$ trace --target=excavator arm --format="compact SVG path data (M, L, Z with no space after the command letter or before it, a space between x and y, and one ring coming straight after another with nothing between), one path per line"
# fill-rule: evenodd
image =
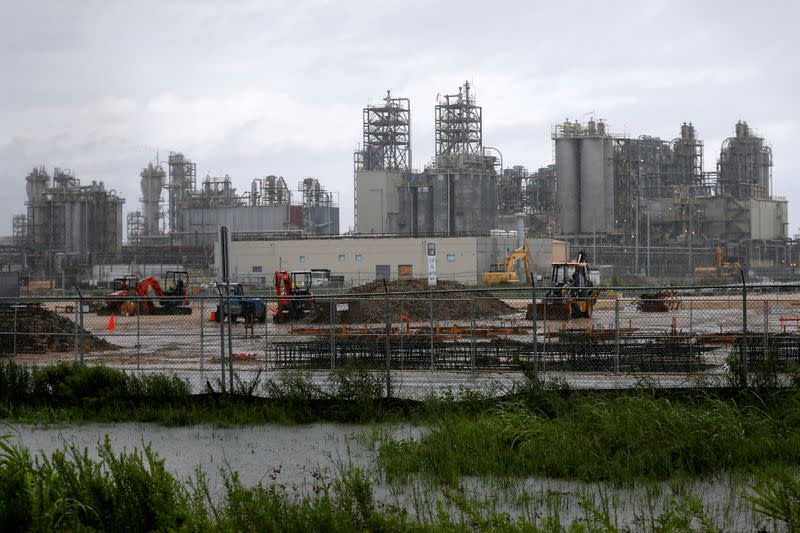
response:
M152 277L149 277L136 284L136 291L138 296L144 298L148 297L151 293L160 298L164 297L164 293L157 279Z
M530 258L527 243L521 247L509 253L506 262L506 267L505 265L506 272L515 272L515 265L517 261L522 261L525 275L526 281L530 279Z

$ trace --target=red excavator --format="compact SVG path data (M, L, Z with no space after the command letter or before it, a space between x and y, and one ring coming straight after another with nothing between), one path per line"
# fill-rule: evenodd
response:
M106 311L129 315L136 314L137 308L141 314L164 314L168 315L181 314L191 314L188 289L189 282L188 271L168 271L165 276L163 287L155 277L149 277L140 281L134 276L127 276L114 280L114 290L106 300Z
M310 290L312 280L310 272L306 271L295 272L275 271L275 288L278 299L278 306L273 318L274 322L281 323L301 318L314 307L313 295Z

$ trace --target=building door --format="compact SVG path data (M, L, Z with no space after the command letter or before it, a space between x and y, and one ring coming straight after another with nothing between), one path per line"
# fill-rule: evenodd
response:
M399 279L403 280L408 279L413 279L413 265L407 264L405 265L398 265L398 275Z
M388 281L390 280L390 265L376 265L376 280L384 279Z

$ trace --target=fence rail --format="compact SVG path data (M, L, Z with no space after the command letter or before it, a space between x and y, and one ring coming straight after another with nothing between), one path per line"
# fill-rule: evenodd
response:
M300 369L322 384L338 368L360 368L385 374L385 394L415 398L446 387L483 387L490 383L508 384L519 379L562 379L579 388L628 387L644 381L666 387L726 384L733 378L770 369L779 380L794 374L800 359L800 286L723 286L602 289L590 316L566 319L562 300L548 296L548 287L344 294L317 296L312 310L299 319L276 324L273 320L279 304L277 297L256 298L267 308L263 315L249 311L252 301L221 297L192 297L187 301L132 299L110 312L103 297L0 299L0 356L33 366L73 360L85 365L104 365L141 373L168 372L186 378L195 389L233 390L235 383Z

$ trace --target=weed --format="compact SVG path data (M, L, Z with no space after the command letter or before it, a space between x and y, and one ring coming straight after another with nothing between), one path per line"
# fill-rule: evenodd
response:
M754 509L758 512L782 523L791 531L800 531L800 477L794 472L783 470L773 476L762 475L756 484L751 487L751 492L745 496L753 505Z
M417 471L438 480L453 482L463 475L496 476L541 476L626 483L638 480L662 480L684 473L690 475L706 475L724 470L777 462L800 465L800 396L797 391L780 391L764 397L753 392L742 393L738 402L701 394L683 401L630 394L617 397L587 394L565 397L531 389L523 396L498 404L475 417L459 413L445 414L428 422L429 431L417 439L384 441L379 451L379 464L390 482L401 482Z

